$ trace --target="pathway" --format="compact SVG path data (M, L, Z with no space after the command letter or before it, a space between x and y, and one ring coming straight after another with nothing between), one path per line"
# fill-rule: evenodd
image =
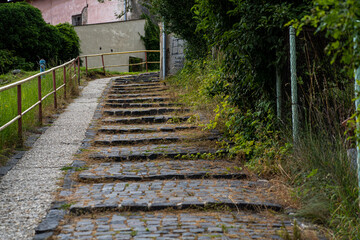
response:
M13 168L13 169L0 179L0 240L15 240L32 239L35 232L34 230L41 220L46 214L51 206L54 192L58 189L57 183L63 175L63 171L60 170L63 166L72 162L73 156L79 148L98 104L97 99L101 94L111 79L99 79L91 82L83 89L80 97L74 100L52 125L45 132L35 143L31 150L27 151L25 154Z
M38 227L35 239L45 239L52 235L59 239L249 239L280 239L279 234L283 225L291 235L293 228L290 220L276 212L284 210L271 186L267 181L252 179L239 169L233 162L222 160L204 160L200 158L202 153L215 153L214 143L217 138L216 134L203 132L189 121L192 115L189 109L172 101L165 85L159 81L156 74L144 74L136 77L123 77L112 81L111 88L107 89L106 96L99 106L99 113L95 115L92 126L87 130L87 137L83 142L82 151L68 170L62 190L58 194L57 199L47 217Z

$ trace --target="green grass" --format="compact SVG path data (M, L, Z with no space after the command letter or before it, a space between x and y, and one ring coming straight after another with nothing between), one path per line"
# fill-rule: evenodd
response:
M17 116L17 88L16 87L0 92L0 126L2 126ZM22 92L21 96L22 102L22 112L24 111L33 105L38 101L38 82L36 77L35 79L23 84L21 88ZM19 145L19 140L17 134L17 122L15 122L1 132L0 133L0 151L7 149L12 149L14 146ZM34 127L39 125L38 116L38 107L35 108L23 116L23 131L25 132L34 128ZM46 74L41 81L42 83L42 98L53 90L52 74ZM19 81L37 73L38 72L24 72L18 76L11 76L11 74L3 75L0 78L7 79L7 83ZM69 82L70 76L68 72L67 77L68 84L67 89L67 95L70 99L72 95L77 95L76 85L77 87L77 81L75 78ZM53 94L43 101L43 117L52 112L53 110ZM58 87L63 84L63 69L58 69L56 72L56 86ZM57 96L58 108L64 103L64 89L62 89L57 92Z

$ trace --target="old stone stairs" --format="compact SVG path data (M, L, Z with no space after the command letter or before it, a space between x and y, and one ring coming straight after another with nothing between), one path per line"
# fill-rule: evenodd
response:
M35 239L45 239L50 236L56 239L243 239L281 239L279 235L281 231L292 232L291 222L279 213L284 210L271 186L267 181L251 178L233 162L221 159L217 154L216 144L217 134L203 131L188 119L193 119L191 109L175 102L164 83L160 81L156 73L116 78L106 91L84 141L82 151L69 169L64 180L64 185L57 197L57 201L45 220L39 225ZM204 159L202 154L211 154L212 160Z

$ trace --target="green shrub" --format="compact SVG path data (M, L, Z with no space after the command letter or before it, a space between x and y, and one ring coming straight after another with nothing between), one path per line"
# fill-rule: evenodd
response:
M73 26L68 23L63 23L56 25L57 30L58 29L61 34L61 43L62 49L59 54L59 59L63 61L67 61L77 57L80 53L80 40L76 32L75 31Z

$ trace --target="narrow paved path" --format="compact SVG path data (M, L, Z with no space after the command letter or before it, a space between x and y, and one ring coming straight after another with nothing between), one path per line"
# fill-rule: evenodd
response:
M100 103L101 113L96 115L92 125L87 132L87 137L83 142L82 151L69 169L64 181L64 186L57 196L57 201L43 222L37 229L36 239L44 239L52 235L57 239L247 239L280 239L279 232L283 226L291 233L293 229L289 220L277 212L283 209L272 190L272 186L266 181L251 179L232 162L219 159L213 160L200 159L203 153L215 153L214 143L217 136L212 133L203 132L190 122L191 114L189 109L173 102L164 84L159 81L156 74L144 74L139 76L118 78L112 82L104 101Z
M93 116L98 103L98 99L107 85L110 79L101 79L90 82L83 90L80 97L75 100L67 108L54 123L36 142L31 150L27 151L23 157L13 169L0 179L0 240L17 240L32 239L34 235L36 227L49 210L52 201L54 201L54 194L58 188L57 182L63 177L63 171L60 170L63 166L72 162L73 156L79 148L83 139L85 138L85 133Z

